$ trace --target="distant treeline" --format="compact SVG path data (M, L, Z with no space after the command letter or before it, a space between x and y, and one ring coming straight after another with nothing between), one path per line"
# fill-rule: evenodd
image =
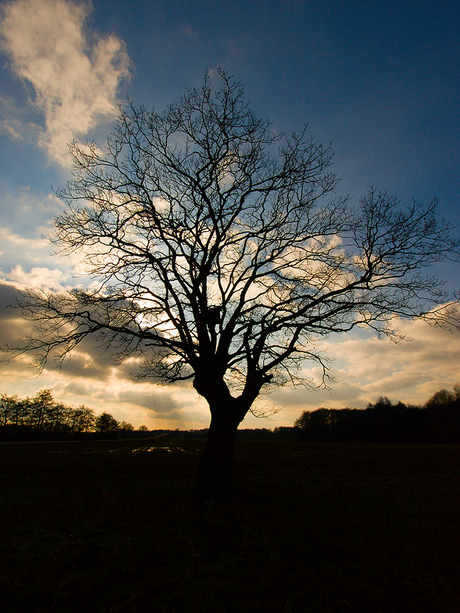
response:
M422 443L460 443L460 385L456 384L453 392L444 389L437 392L423 405L407 405L401 402L394 404L386 397L380 397L375 404L370 403L365 410L352 409L348 408L336 409L321 408L311 412L305 411L295 422L296 437L302 440L321 441L403 442Z
M54 400L51 389L42 389L32 398L20 399L16 396L0 395L0 440L52 440L95 437L104 438L119 436L134 430L133 426L126 422L119 422L111 415L105 412L97 416L92 408L82 405L76 408ZM141 430L148 431L144 425Z
M393 403L386 397L380 397L375 404L370 403L364 410L347 408L339 409L320 408L312 412L304 411L291 427L277 427L272 430L264 428L256 429L238 429L237 439L287 439L331 442L336 441L438 443L460 443L460 384L456 384L452 392L444 389L437 392L423 405L407 405L401 402ZM119 422L111 415L105 412L97 416L92 408L81 405L75 408L55 401L50 389L39 390L33 398L20 399L16 396L0 395L0 440L7 441L48 440L71 440L101 438L146 438L150 437L189 438L206 438L208 430L173 430L161 429L150 430L144 425L135 431L131 424L123 421Z

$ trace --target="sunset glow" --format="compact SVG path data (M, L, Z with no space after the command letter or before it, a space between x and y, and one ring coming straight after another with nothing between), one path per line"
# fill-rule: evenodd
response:
M130 101L160 110L189 87L200 86L206 68L212 76L220 65L242 82L258 116L271 118L273 130L298 131L308 121L308 131L326 146L333 140L334 169L341 178L336 194L348 194L354 203L373 185L398 196L405 205L415 199L426 203L439 196L439 214L455 224L460 223L458 88L460 77L457 36L460 19L460 9L454 2L434 7L429 3L405 3L391 16L382 1L342 10L332 19L320 2L293 2L290 11L272 2L261 11L257 4L216 2L212 18L203 2L165 3L135 2L95 0L91 3L75 3L70 0L16 0L0 2L0 49L3 55L0 100L0 139L4 158L0 170L0 342L10 343L27 332L28 323L10 306L20 290L35 286L60 291L92 283L80 275L86 266L84 257L108 267L111 249L52 256L53 246L43 237L52 233L52 220L65 206L52 189L64 185L70 176L69 144L94 140L101 151L117 117L118 105ZM328 389L281 388L262 398L257 406L274 414L264 420L248 415L241 427L290 426L303 410L349 407L363 408L381 395L408 403L422 403L441 388L451 389L460 379L460 334L418 321L392 321L394 327L403 329L409 341L396 344L359 329L323 340L317 346L330 361L332 380ZM189 381L166 387L132 379L140 360L132 356L119 365L86 338L59 371L51 362L37 379L26 355L0 366L0 393L32 397L38 389L51 388L56 399L74 406L83 404L139 427L183 429L206 428L210 419L206 402L198 397ZM342 282L341 274L332 274L315 259L316 243L312 240L304 269L330 287ZM236 175L237 153L223 160L218 180L221 188L232 189ZM459 264L443 264L434 269L452 292L459 288ZM127 200L108 192L107 201L120 203L120 215L126 215L139 206L137 200ZM321 370L316 363L305 363L302 374L321 388ZM341 241L332 236L316 238L340 255ZM173 204L156 196L152 201L161 217ZM210 287L211 302L229 289L223 275L221 286ZM285 253L279 263L289 268L291 254ZM171 334L170 322L163 320L162 333ZM254 283L250 296L255 299L262 290ZM263 298L280 299L274 293Z

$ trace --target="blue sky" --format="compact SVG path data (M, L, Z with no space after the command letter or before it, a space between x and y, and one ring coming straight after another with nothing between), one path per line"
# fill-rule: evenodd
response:
M196 1L98 0L76 3L65 0L19 0L1 3L0 150L0 307L2 341L21 334L24 326L17 313L5 308L18 288L42 284L58 289L80 282L70 274L72 266L80 266L76 258L65 261L50 255L50 246L44 239L51 218L63 208L50 187L64 184L70 174L67 145L73 138L103 141L113 127L118 103L127 99L160 110L189 86L200 85L206 68L212 72L220 65L242 82L256 114L270 118L275 128L289 132L308 122L311 133L324 143L333 142L336 171L342 180L339 190L357 200L371 185L398 195L403 203L440 197L440 215L460 224L460 5L456 2L296 0L290 2ZM270 421L247 417L242 427L290 425L303 409L350 406L361 407L381 396L421 403L441 387L451 388L460 378L460 334L431 328L421 322L406 322L403 327L413 339L410 344L394 345L361 332L328 341L327 350L336 372L331 391L281 390L262 400L262 408L283 407ZM23 359L0 368L0 392L25 396L50 386L59 400L111 412L116 418L153 427L205 427L208 420L206 407L186 385L172 388L130 383L129 364L117 368L85 345L59 374L50 367L37 380ZM452 290L458 288L458 265L444 265L437 270ZM306 364L306 375L318 375Z

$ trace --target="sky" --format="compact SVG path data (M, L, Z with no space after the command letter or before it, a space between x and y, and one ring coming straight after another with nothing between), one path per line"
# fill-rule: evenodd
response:
M57 290L82 282L71 273L79 259L54 257L46 237L52 218L64 208L52 189L64 185L70 176L69 142L91 140L103 143L114 126L119 104L127 100L160 110L190 87L201 85L205 71L222 67L242 83L255 114L271 119L274 129L290 133L308 123L310 132L325 144L332 142L335 153L335 170L342 179L338 190L355 202L372 186L398 196L403 204L440 197L439 215L460 225L460 5L457 1L313 0L272 1L218 0L94 0L88 3L65 0L16 0L0 3L0 343L11 342L25 332L19 311L8 308L20 289L42 285ZM421 404L441 388L451 389L460 379L460 333L434 328L421 321L401 322L411 342L396 345L361 331L331 338L324 344L334 377L329 390L280 389L262 398L258 409L275 413L264 419L248 416L240 427L290 426L305 409L351 407L362 408L382 395L394 400ZM116 419L151 428L205 428L210 420L207 406L190 385L160 386L130 381L130 363L117 366L86 342L59 371L51 365L37 378L27 356L0 366L0 393L32 397L39 389L51 388L56 399L74 406L82 404L111 413ZM459 264L445 264L435 270L451 290L459 289ZM305 376L319 380L317 368L305 364Z

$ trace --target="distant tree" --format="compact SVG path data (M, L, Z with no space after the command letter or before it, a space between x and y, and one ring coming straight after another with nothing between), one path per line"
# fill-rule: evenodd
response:
M460 383L456 383L454 386L454 392L456 400L460 400Z
M435 393L431 397L426 403L424 407L427 417L431 433L436 435L438 442L460 443L460 386L456 384L452 392L446 389L442 389Z
M113 432L117 431L119 425L117 420L109 413L104 412L96 418L95 424L95 428L97 432L104 433Z
M369 403L366 408L366 409L370 410L385 411L393 410L394 411L407 409L407 405L406 405L400 401L396 402L398 403L393 403L388 397L384 396L380 396L375 403Z
M119 430L130 431L134 431L134 428L132 424L128 422L122 421L118 423L118 428Z
M275 427L273 431L273 438L280 439L293 439L295 438L297 434L296 429L292 427L280 426L279 427Z
M392 407L392 403L390 399L388 397L384 396L380 396L375 403L368 403L366 409L385 409L390 408Z
M437 392L427 401L426 406L432 408L438 406L443 406L448 405L454 403L457 398L456 393L456 389L454 393L449 391L446 389L442 389Z
M143 432L148 432L149 430L148 426L142 425L138 428L138 431Z
M294 423L294 427L299 428L304 428L308 427L310 420L311 411L303 411L299 418L296 419Z
M18 401L17 395L12 397L11 397L6 394L0 394L0 425L5 427L13 423L15 418Z
M295 427L300 427L300 428L309 426L325 427L330 428L334 424L335 420L335 415L336 410L322 407L312 411L304 411L301 415L295 422Z
M328 367L317 347L318 339L363 325L393 338L399 334L391 326L393 318L421 317L442 325L459 324L444 304L448 298L437 278L420 274L427 267L446 258L458 261L460 242L451 238L451 224L435 219L436 199L425 206L415 202L403 210L396 198L372 189L355 209L335 194L338 179L331 170L332 151L307 134L307 127L294 134L273 133L268 120L258 119L247 105L242 85L220 70L221 87L214 92L208 74L201 88L193 88L161 113L131 106L121 111L117 126L104 151L94 143L71 146L75 176L59 194L68 204L67 210L56 217L54 241L63 253L83 252L88 272L97 283L65 293L29 290L19 303L25 317L37 323L37 332L11 350L35 352L37 369L43 369L51 353L59 364L89 334L119 360L139 354L145 361L139 376L163 383L191 380L196 391L208 401L211 417L207 445L198 470L197 493L202 498L216 498L231 490L231 464L236 430L262 391L288 383L300 383L306 359L321 365L325 384Z
M11 423L15 426L19 426L21 427L27 424L30 410L30 404L28 399L18 399L14 406L12 421Z
M316 439L318 438L323 439L328 438L338 421L340 412L341 411L322 407L313 411L304 411L299 418L295 421L294 426L299 429L308 434L310 438Z
M50 421L54 421L54 410L55 404L51 389L42 389L36 393L33 399L29 400L29 405L30 409L29 416L29 424L34 430L44 430L45 424L49 424Z
M71 416L73 408L61 402L53 402L48 408L45 418L43 427L45 431L54 432L60 431L64 432L70 429Z
M7 435L11 438L31 437L31 432L40 432L40 437L52 433L53 439L57 435L77 434L95 429L95 414L93 409L82 405L76 408L54 400L52 389L39 390L33 398L19 399L17 395L10 397L6 394L0 394L0 426L6 428L10 426L16 428ZM125 424L126 428L130 429L130 424Z
M71 428L73 432L77 433L92 431L95 427L96 417L93 409L89 408L84 405L81 405L74 409L73 408L71 423Z

